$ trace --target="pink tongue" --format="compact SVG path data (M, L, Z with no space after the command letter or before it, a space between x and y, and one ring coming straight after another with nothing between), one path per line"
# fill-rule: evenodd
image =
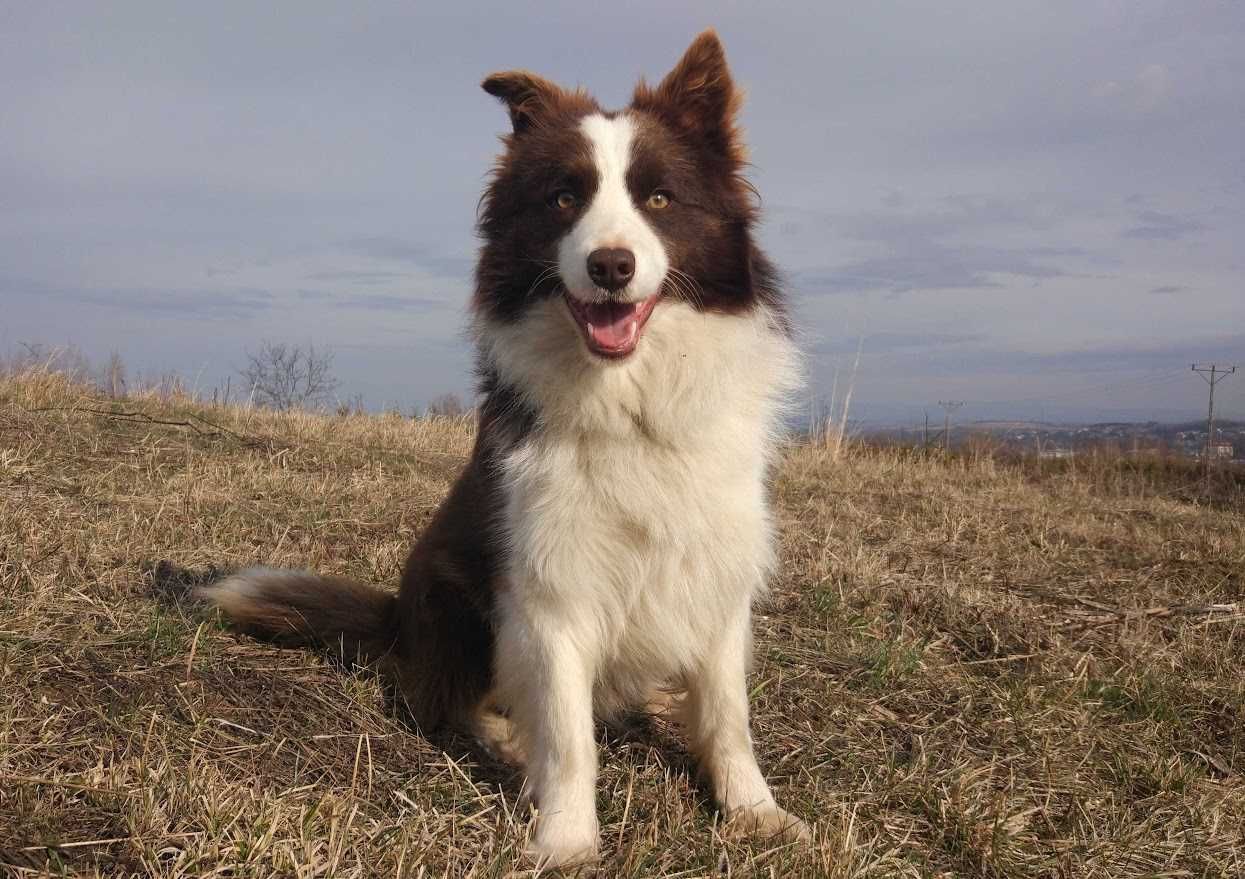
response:
M617 349L625 347L633 342L638 332L638 303L626 303L608 302L589 306L585 310L589 335L599 347L607 349Z

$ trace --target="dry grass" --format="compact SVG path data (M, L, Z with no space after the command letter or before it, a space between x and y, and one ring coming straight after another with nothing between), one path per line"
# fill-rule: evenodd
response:
M1245 515L1238 506L1209 505L1072 471L1034 473L984 457L943 462L855 446L833 467L822 449L800 447L788 453L775 485L784 534L781 573L761 618L753 689L760 760L788 806L817 822L815 849L763 848L723 838L674 735L657 725L603 732L601 794L606 876L1245 876ZM0 378L0 870L16 875L501 876L526 868L517 857L526 825L513 808L519 780L458 740L426 741L385 711L374 680L341 672L314 656L238 639L157 585L150 562L162 558L198 572L264 560L394 583L408 543L447 488L471 440L463 421L267 413L148 398L104 402L53 374Z

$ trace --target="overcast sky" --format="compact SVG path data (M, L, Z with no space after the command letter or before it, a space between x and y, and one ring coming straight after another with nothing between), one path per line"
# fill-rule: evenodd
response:
M1245 7L1240 0L1014 2L585 3L160 3L9 3L0 8L0 351L26 341L76 345L94 359L116 349L137 372L178 371L203 389L219 384L263 338L332 346L344 396L362 392L371 405L416 405L442 392L470 393L470 356L462 331L475 249L474 211L506 114L477 84L490 71L525 66L566 84L583 84L611 107L624 104L638 75L660 78L701 28L716 26L748 99L743 116L766 216L761 239L786 272L808 358L812 393L826 394L862 348L854 414L876 422L915 418L938 399L967 399L966 417L1173 417L1205 411L1205 385L1188 370L1192 360L1245 363ZM1223 413L1245 418L1245 374L1220 385Z

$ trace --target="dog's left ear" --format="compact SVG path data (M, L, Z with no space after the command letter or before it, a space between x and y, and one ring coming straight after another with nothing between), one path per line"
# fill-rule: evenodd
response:
M694 139L731 159L742 160L743 152L735 126L735 117L743 98L732 81L721 42L713 30L709 29L698 35L676 66L654 90L641 80L633 98L633 106L656 114Z
M538 126L549 115L563 94L563 90L555 84L535 74L522 70L517 70L492 74L483 81L482 88L488 93L501 99L507 106L515 134L520 134L534 126Z

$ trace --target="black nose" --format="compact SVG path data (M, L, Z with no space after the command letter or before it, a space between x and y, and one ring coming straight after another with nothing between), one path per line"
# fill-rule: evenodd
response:
M587 259L588 273L594 284L611 292L615 292L626 286L634 276L635 268L634 254L629 250L621 248L600 248L590 253Z

